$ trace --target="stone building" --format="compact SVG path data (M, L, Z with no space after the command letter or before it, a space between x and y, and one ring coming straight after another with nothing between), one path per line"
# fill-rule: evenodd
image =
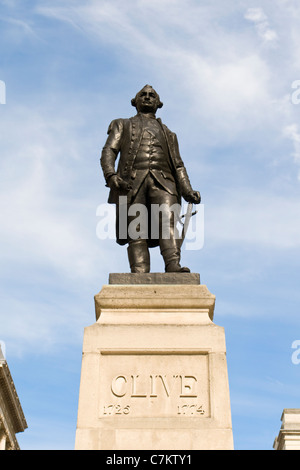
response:
M300 409L284 409L281 418L282 424L278 435L275 439L273 446L274 450L300 450Z
M10 371L0 346L0 450L20 450L16 435L17 433L22 432L27 428L27 424L14 384Z

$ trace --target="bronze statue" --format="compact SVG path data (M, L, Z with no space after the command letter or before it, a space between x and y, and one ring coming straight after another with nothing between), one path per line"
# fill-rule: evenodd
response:
M165 265L165 272L190 272L189 268L181 267L180 263L181 249L180 237L178 233L173 207L181 203L181 198L190 203L199 204L201 200L200 193L192 189L186 169L180 155L176 135L172 132L155 116L157 109L163 106L158 94L151 86L145 85L130 102L137 110L137 115L128 119L117 119L112 121L108 129L108 137L101 154L101 164L106 184L110 189L108 202L116 204L116 233L117 243L124 245L128 243L128 255L131 271L135 273L144 273L150 271L150 260L149 247L159 246ZM140 235L136 237L129 233L128 227L134 219L132 212L133 205L137 207L146 207L150 213L150 209L156 205L164 208L164 215L167 219L169 230L167 237L162 235L162 228L161 215L155 215L159 228L159 233L153 236L149 235L151 225L153 221L149 215L146 226L149 231L141 230ZM121 220L120 215L125 206L126 217ZM120 152L120 156L117 170L115 170L115 162ZM124 220L126 220L126 230L124 235Z

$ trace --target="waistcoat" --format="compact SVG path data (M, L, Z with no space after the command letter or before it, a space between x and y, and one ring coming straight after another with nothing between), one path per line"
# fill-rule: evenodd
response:
M159 123L155 119L149 118L144 118L144 131L139 149L136 156L134 164L134 169L139 170L161 170L167 172L171 172L171 165L170 165L168 149L163 131Z

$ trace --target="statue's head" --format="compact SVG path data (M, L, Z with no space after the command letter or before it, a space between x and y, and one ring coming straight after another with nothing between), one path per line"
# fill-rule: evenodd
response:
M136 108L138 112L149 112L156 113L157 109L162 107L163 103L160 100L160 98L156 91L149 85L145 85L136 95L131 101L132 106Z

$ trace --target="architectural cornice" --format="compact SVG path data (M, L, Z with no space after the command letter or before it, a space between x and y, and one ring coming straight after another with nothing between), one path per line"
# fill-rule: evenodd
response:
M0 349L0 448L7 450L19 450L19 446L15 434L23 431L28 427L19 399L11 374L6 361Z

